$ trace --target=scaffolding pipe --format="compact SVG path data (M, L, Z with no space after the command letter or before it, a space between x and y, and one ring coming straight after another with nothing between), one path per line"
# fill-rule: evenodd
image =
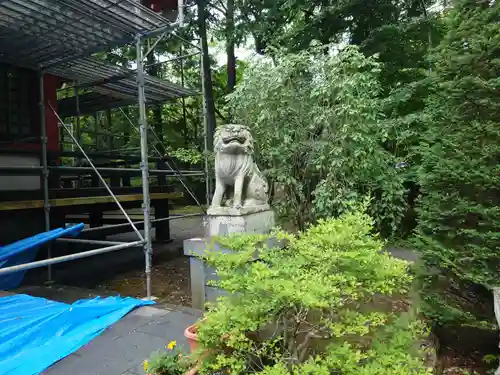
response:
M81 259L89 257L106 253L125 249L140 246L145 242L141 240L133 242L116 245L74 254L33 262L12 266L10 267L0 268L0 275L1 275L43 267L74 260Z
M142 172L142 169L126 168L121 168L103 167L98 170L103 173L108 172L116 172L120 173L125 174L136 172ZM79 167L59 166L55 166L50 168L54 170L73 172L84 171L91 171L94 169L90 167ZM153 169L148 171L155 175L162 175L181 176L181 173L179 173L173 170L163 170ZM182 175L201 175L201 171L183 171L184 173ZM3 167L0 167L1 171Z
M49 191L49 174L47 152L47 140L46 127L45 106L44 83L44 72L39 69L39 106L41 130L41 150L43 186L44 214L45 228L46 232L51 230L50 222L50 214ZM48 265L48 282L52 282L52 268L50 262ZM51 247L50 244L47 248L48 250L47 257L50 261L51 255Z
M200 50L202 51L200 55L200 73L202 90L203 94L202 101L202 111L204 131L204 151L205 171L206 199L206 203L208 207L210 204L211 185L209 171L209 162L208 157L209 153L208 148L208 129L207 114L205 91L205 81L203 65L203 56L202 41L200 37Z
M80 119L80 106L79 93L78 86L75 86L74 89L74 93L76 105L76 138L80 143L81 141L81 135L82 133ZM78 85L78 82L76 82L77 84Z
M184 55L183 55L166 60L153 63L146 65L145 64L145 68L149 68L155 66L169 63L174 62L180 60L182 60L186 58L195 56L200 54L200 52L193 52L195 53L191 53Z
M100 150L99 152L104 154L112 152L124 152L140 150L140 147L132 147L128 148L122 148L106 150ZM106 136L113 137L113 135L109 134ZM105 133L104 135L106 135Z
M57 241L59 242L74 243L78 244L97 245L102 245L109 246L123 244L127 243L128 242L112 241L92 240L86 239L66 238L58 238Z
M115 224L85 229L80 233L91 233L96 232L107 229L116 228L125 228L131 225L128 223L122 223L120 224ZM202 213L196 213L194 214L188 214L182 215L172 216L165 218L155 219L149 221L152 223L168 221L185 218L192 217L197 217L205 215ZM138 221L133 223L136 225L141 225L145 222L143 221Z
M170 34L174 36L180 40L184 42L190 46L200 51L202 51L202 48L199 48L201 47L184 38L179 35L174 31L171 31Z
M168 221L174 220L177 219L192 217L198 217L206 215L203 213L196 213L194 214L188 214L176 216L172 216L165 218L154 219L150 221L153 223Z
M142 48L142 39L145 39L150 38L163 33L171 33L175 35L171 30L173 30L177 25L178 27L178 22L174 22L172 23L166 24L153 30L148 31L141 33L136 36L136 48L137 46L137 41L140 41ZM144 56L142 52L141 54Z
M90 166L101 181L106 189L113 199L121 211L124 215L126 219L131 225L137 235L141 241L144 241L144 238L139 231L133 224L132 221L106 182L102 176L92 162L72 133L68 129L55 110L50 103L48 104L61 125L63 126L79 149L88 162Z
M3 173L7 175L32 176L40 175L43 171L43 166L0 166L0 173ZM76 178L85 175L91 176L91 174L77 172L89 172L94 170L90 167L55 166L47 168L49 171L53 170L61 174L71 174L69 175L77 174ZM170 170L158 170L154 169L149 171L151 175L165 175L168 177L199 177L204 176L204 173L200 171L183 171L182 175ZM125 168L109 168L98 168L103 174L107 173L115 175L138 175L141 173L141 169Z
M125 155L121 154L113 155L115 154L109 155L108 153L104 154L102 152L90 151L86 151L88 156L93 157L97 157L106 156L106 157L119 159L120 158L126 158L130 160L135 160L136 158L139 162L141 159L141 155ZM39 150L25 149L14 149L0 146L0 152L7 154L39 155L40 151ZM60 151L48 150L48 155L52 155L56 157L61 157L65 156L70 157L77 156L81 156L81 151L70 152L72 151ZM150 157L152 162L153 161L163 160L163 158L155 157ZM112 134L113 137L117 135ZM84 146L90 146L89 144ZM37 138L40 139L40 137ZM139 137L136 138L139 139Z
M143 59L145 59L150 55L148 54L152 53L155 48L158 44L166 35L165 31L164 33L160 34L157 39L153 44L153 45L149 47L149 48L143 56ZM146 68L144 65L143 68Z
M148 159L148 134L147 130L148 126L147 121L146 107L144 69L144 58L142 48L142 43L141 36L137 36L136 43L137 71L138 104L139 108L139 125L140 129L141 161L142 179L143 195L144 232L144 248L145 262L146 288L147 299L151 299L151 263L152 257L151 234L150 209L149 184Z

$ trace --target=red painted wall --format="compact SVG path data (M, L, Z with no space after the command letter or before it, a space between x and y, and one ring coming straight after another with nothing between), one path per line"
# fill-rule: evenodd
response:
M57 112L57 90L59 86L60 82L59 78L51 75L45 75L44 78L44 82L45 112L46 129L47 139L47 146L48 150L52 150L57 151L59 148L59 141L58 120L56 116L51 108L51 105Z
M177 10L178 6L178 0L142 0L142 4L156 12L161 12L166 11Z

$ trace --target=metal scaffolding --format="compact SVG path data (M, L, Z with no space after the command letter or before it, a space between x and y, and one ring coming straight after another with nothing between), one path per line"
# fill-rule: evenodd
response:
M8 273L48 266L48 279L52 280L52 265L134 247L142 247L144 252L147 298L151 298L151 264L152 256L151 223L202 215L192 214L151 220L149 179L150 175L176 176L197 204L201 205L182 179L187 176L206 176L206 172L182 171L164 161L170 170L149 170L148 141L148 123L145 102L158 103L171 99L195 94L192 90L146 75L144 60L158 41L144 54L143 41L157 34L161 38L168 33L177 36L173 30L182 22L182 7L177 21L173 23L134 0L9 0L0 2L0 61L16 64L23 60L22 66L38 70L40 87L39 102L41 133L41 167L0 167L0 171L5 171L28 175L43 174L43 205L46 231L50 230L49 172L66 173L92 172L96 174L128 222L115 227L131 228L137 235L138 241L124 242L62 238L62 242L102 246L92 250L53 258L49 248L48 259L0 269L0 275ZM131 168L99 168L92 162L91 153L85 152L81 142L80 115L84 112L94 111L103 98L112 98L108 108L115 108L131 104L136 100L139 108L140 160L140 172L142 180L143 210L143 221L134 222L124 209L101 173L125 173L139 171ZM66 131L80 152L71 154L80 154L87 160L88 167L64 167L50 166L48 160L46 125L46 112L49 108L57 118L60 127ZM75 96L62 106L64 115L76 116L76 133L63 121L51 103L46 104L44 92L44 74L49 74L73 80ZM137 69L133 71L108 64L95 58L90 54L134 42L137 55ZM80 87L92 87L93 93L77 95ZM87 234L110 227L86 228ZM74 104L76 112L69 110L69 103ZM160 158L165 156L153 145ZM138 226L144 226L144 235L139 231ZM179 57L192 56L201 52L196 45L197 53ZM134 125L128 116L123 112L128 120ZM158 141L158 136L152 131Z

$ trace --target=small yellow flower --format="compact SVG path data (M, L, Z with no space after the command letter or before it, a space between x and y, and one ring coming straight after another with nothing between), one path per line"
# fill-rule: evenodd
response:
M149 362L148 360L144 360L143 364L143 368L145 372L148 370L149 366Z
M169 350L173 350L176 346L177 344L175 340L170 342L169 343L167 347Z

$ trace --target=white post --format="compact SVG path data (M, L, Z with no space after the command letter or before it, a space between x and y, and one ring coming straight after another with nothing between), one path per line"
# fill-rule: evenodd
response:
M500 327L500 288L496 287L493 288L494 306L494 311L498 326ZM500 365L495 372L495 375L500 375Z
M183 27L184 25L184 0L178 0L178 23L179 27Z

